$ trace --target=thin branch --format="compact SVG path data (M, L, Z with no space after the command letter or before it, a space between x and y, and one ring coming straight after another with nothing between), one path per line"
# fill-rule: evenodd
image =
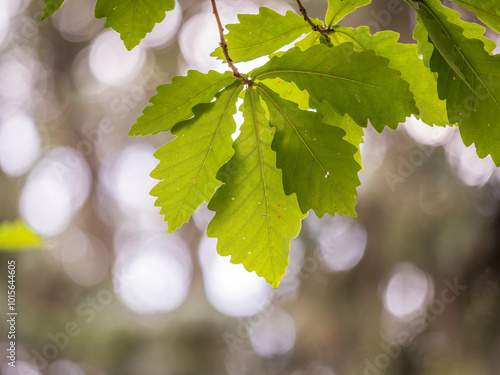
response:
M320 26L316 24L310 19L306 10L302 4L300 0L296 0L299 7L299 10L303 16L305 21L307 21L313 30L316 31L323 33L324 31Z
M313 31L315 31L319 32L326 42L327 44L331 46L331 42L330 38L328 34L333 31L330 27L325 28L318 25L313 22L308 15L307 11L306 10L301 1L302 0L296 0L299 7L299 10L303 16L304 20L308 22L308 23L311 27Z
M233 75L239 79L243 82L250 85L252 81L251 81L243 77L239 72L229 55L227 44L224 37L224 31L217 8L215 0L211 0L213 10L213 14L214 14L218 25L220 37L220 45L224 54L227 63L233 72Z

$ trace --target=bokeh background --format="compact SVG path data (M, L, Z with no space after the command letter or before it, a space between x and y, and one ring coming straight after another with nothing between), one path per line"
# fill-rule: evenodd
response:
M0 297L6 302L7 259L17 260L17 369L6 366L6 319L1 318L1 374L95 375L100 374L195 375L200 374L375 375L382 374L499 375L500 361L500 172L489 158L479 160L473 147L465 149L455 128L431 128L411 118L396 131L385 130L381 135L368 128L362 150L364 162L356 218L308 216L297 239L292 241L291 264L278 290L271 289L262 279L216 254L215 241L203 235L212 213L203 205L188 224L170 235L149 192L156 182L148 175L155 166L154 150L173 137L169 134L131 138L126 135L158 86L191 69L224 71L227 67L208 56L218 44L217 28L208 1L182 0L138 47L128 53L115 31L103 29L104 21L93 18L94 0L69 0L50 20L40 23L43 0L0 0L0 221L22 218L44 238L45 249L0 254ZM415 16L402 0L379 0L343 20L345 25L370 25L373 32L388 29L400 32L402 41L410 43ZM236 23L238 13L256 13L262 4L281 12L297 9L292 0L218 0L223 23ZM326 10L326 0L303 0L312 17L322 18ZM238 65L246 73L266 59ZM498 35L486 30L487 36L498 41ZM463 11L465 19L475 20L475 16Z

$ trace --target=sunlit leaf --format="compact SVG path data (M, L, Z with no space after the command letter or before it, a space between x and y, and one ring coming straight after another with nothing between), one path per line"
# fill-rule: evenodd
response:
M291 101L297 104L300 109L305 110L311 108L309 101L309 95L306 90L301 90L296 86L294 82L288 82L277 78L262 81L268 88L277 93L284 99Z
M419 113L407 82L401 79L399 72L388 67L389 59L374 55L373 51L355 52L351 43L344 43L339 46L329 48L324 45L317 45L303 51L296 47L288 51L280 57L273 57L268 63L252 72L251 76L257 80L261 80L278 77L289 82L293 81L302 90L307 90L313 100L319 103L325 101L342 116L346 113L359 125L366 126L368 119L379 132L385 127L396 128L400 122L404 122L407 116Z
M212 197L216 188L222 184L216 177L217 172L233 155L232 141L231 134L235 131L236 127L233 117L236 111L236 102L239 93L242 89L242 84L235 83L223 90L214 103L200 104L194 108L195 116L191 119L176 125L171 132L177 137L157 150L155 156L161 161L150 176L162 180L151 191L152 195L158 197L155 205L162 207L160 214L165 215L165 219L168 223L168 231L172 232L188 221L190 217L203 202L208 202Z
M235 62L247 61L273 53L278 49L292 42L305 33L312 31L310 26L301 16L289 10L285 15L280 15L270 8L260 7L258 15L250 15L242 14L238 16L240 23L227 25L229 33L225 36L231 59ZM220 46L211 55L224 60L224 55Z
M497 0L451 0L463 7L472 11L476 14L478 18L494 30L500 33L500 2Z
M43 21L49 17L56 11L60 9L65 0L44 0L45 5L41 19L41 21Z
M321 113L323 117L322 121L326 124L338 127L344 130L345 134L346 133L343 139L348 142L352 145L357 149L356 153L354 154L354 158L361 168L363 167L361 155L360 146L363 142L364 128L355 123L355 122L348 114L341 116L336 112L329 107L326 103L322 103Z
M175 0L97 0L95 11L95 17L100 18L107 17L105 25L106 28L110 27L119 33L127 49L130 50L139 44L146 34L152 31L156 23L161 22L165 17L166 12L174 9L175 5Z
M275 289L285 273L285 269L289 262L288 256L291 239L299 234L301 220L306 216L301 213L295 194L287 196L283 189L281 170L276 167L276 154L271 147L275 130L270 127L258 95L250 87L246 94L243 106L244 120L240 134L234 144L235 155L221 170L218 176L226 183L220 187L207 207L216 213L207 230L207 236L218 238L217 251L224 256L231 255L231 263L242 263L248 271L254 271L260 276L264 277Z
M325 23L329 26L335 25L343 18L348 14L354 11L359 7L361 7L371 3L371 0L328 0L328 7L326 15Z
M312 108L319 108L321 105L320 112L323 117L322 122L329 125L338 127L344 130L346 133L343 139L357 148L357 152L354 154L354 158L362 168L361 154L359 149L360 145L363 141L364 129L353 121L347 114L342 117L336 112L330 108L328 104L324 102L321 104L311 102L309 95L306 90L301 90L292 82L287 82L280 79L271 79L269 80L264 80L265 85L275 92L279 94L281 98L291 101L297 104L300 109L305 110Z
M294 44L296 45L295 46L299 48L303 51L315 45L320 44L321 40L321 34L317 32L312 32L308 34L303 38Z
M129 135L148 135L170 130L177 123L189 119L193 114L192 110L195 105L202 103L209 103L222 88L237 80L230 71L223 74L213 71L206 74L191 70L186 76L174 77L171 83L158 86L157 90L157 94L150 99L151 106L145 107L143 114L131 128Z
M41 248L42 246L42 239L34 232L21 220L17 220L12 222L5 221L0 223L0 250L5 251L10 251L30 249Z
M477 28L477 38L471 38L472 28L468 30L469 38L464 35L463 21L458 22L459 13L443 6L436 0L426 0L420 2L418 11L420 26L416 31L415 36L424 54L424 59L438 76L438 95L447 101L447 109L449 120L453 123L458 122L462 138L466 146L475 143L478 155L484 157L490 154L497 165L500 165L500 97L500 55L491 56L485 48L479 28Z
M337 127L322 123L320 115L316 112L301 110L295 103L285 100L261 83L259 87L259 92L266 104L270 115L270 125L277 129L272 146L277 153L277 166L282 169L284 190L286 194L296 193L301 210L305 213L312 209L319 218L327 213L333 216L335 213L356 216L354 209L357 194L356 188L359 184L357 173L361 167L353 158L356 148L342 139L345 135L344 131Z
M410 44L398 43L399 34L392 31L384 31L371 35L368 27L364 26L356 29L337 26L331 36L332 43L337 44L348 42L352 42L356 51L373 50L377 55L389 58L389 67L397 70L401 73L401 77L410 84L410 90L414 96L416 105L421 113L415 117L430 125L446 126L449 122L446 113L446 102L439 99L437 92L437 84L433 74L417 56L416 44Z

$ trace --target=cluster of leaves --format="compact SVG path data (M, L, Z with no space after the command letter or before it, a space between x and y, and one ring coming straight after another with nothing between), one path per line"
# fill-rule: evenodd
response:
M131 130L130 135L148 135L169 131L177 138L158 149L155 155L160 162L151 175L160 181L152 191L171 232L183 225L203 202L216 214L208 227L207 235L218 238L217 250L222 255L230 255L232 263L242 263L248 271L254 271L276 288L285 272L291 239L298 235L302 219L312 210L317 216L343 214L354 216L361 161L359 146L363 139L363 130L369 123L380 133L386 126L393 129L412 115L431 126L458 125L465 145L475 144L479 157L491 155L496 164L500 166L500 56L492 54L496 44L483 36L485 30L482 26L460 20L460 14L442 5L439 0L406 1L418 16L414 36L417 44L398 44L399 34L388 30L371 35L369 27L348 28L338 24L342 18L359 7L369 4L371 0L329 0L325 21L310 19L299 0L300 15L290 11L283 15L264 7L255 15L239 15L239 23L226 26L229 31L213 55L231 64L270 55L269 62L247 74L189 71L186 76L174 77L171 83L159 86L157 92ZM96 17L107 17L106 26L118 30L128 49L134 47L174 5L174 1L120 0L97 0ZM500 6L496 0L454 0L458 4L475 12L480 19L494 30L500 31ZM237 126L233 118L238 98L244 99L240 108L244 117L239 136L232 141ZM62 0L46 0L45 16L62 4ZM296 46L284 52L277 52L294 41Z

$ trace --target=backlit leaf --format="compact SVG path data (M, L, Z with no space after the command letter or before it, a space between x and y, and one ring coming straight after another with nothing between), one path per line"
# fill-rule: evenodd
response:
M276 79L263 80L264 84L273 91L279 94L281 98L291 101L297 104L300 109L305 110L312 108L309 103L310 99L309 94L304 90L300 90L293 82L289 82L276 78Z
M360 146L363 142L364 130L360 125L356 124L348 114L341 116L336 112L329 107L326 103L322 103L321 113L323 116L323 122L329 125L338 127L344 130L346 134L343 139L348 142L352 145L356 147L357 151L354 155L354 158L361 168L363 167L360 149Z
M107 17L105 25L106 28L110 27L119 33L127 49L130 50L140 43L147 33L151 32L156 24L162 21L165 17L166 12L174 9L175 5L175 0L97 0L95 11L95 17L100 18Z
M320 44L321 40L322 37L320 33L316 32L312 32L308 34L303 38L294 44L296 45L295 46L300 48L303 51L315 45Z
M343 139L350 143L357 148L357 152L354 154L354 158L362 168L361 154L359 149L360 145L363 141L364 129L353 121L347 114L342 117L338 113L331 109L327 103L323 102L322 104L314 103L310 103L310 97L306 90L300 90L293 82L289 83L280 79L264 80L264 82L270 89L279 94L281 98L291 101L297 104L300 109L305 110L312 108L317 108L321 107L319 111L323 117L322 122L329 125L338 127L344 130L346 133Z
M272 146L277 153L277 166L283 170L283 183L286 194L296 193L301 210L305 213L312 209L319 218L327 213L333 216L335 213L356 216L354 209L357 194L356 188L359 184L357 173L361 167L353 158L356 148L342 139L345 135L344 131L337 127L322 123L320 115L316 112L300 110L295 103L285 100L261 83L259 87L259 93L266 103L270 117L270 125L277 129Z
M438 73L438 95L447 101L447 109L449 120L453 123L458 122L462 138L466 146L475 143L478 155L484 157L490 154L497 165L500 165L500 92L500 55L492 56L489 52L491 45L486 51L481 32L477 27L477 38L472 38L472 28L467 31L468 37L464 35L463 21L458 21L459 13L443 6L436 0L425 0L418 3L419 7L418 11L420 26L416 31L415 36L424 54L424 59L429 65L432 71Z
M354 11L359 7L364 6L371 3L371 0L328 0L328 7L326 15L325 23L329 26L335 25L343 18L348 14Z
M179 123L171 131L177 137L157 150L155 156L161 161L150 176L162 180L151 190L151 195L158 197L155 205L162 207L160 214L165 215L165 219L168 223L168 231L173 232L184 223L188 221L190 217L203 202L208 202L212 197L216 188L222 184L216 177L217 171L230 159L234 152L231 146L232 142L231 134L235 131L236 126L233 117L236 111L236 101L242 88L241 83L235 83L222 91L214 103L201 104L194 108L195 115L192 119Z
M497 0L451 0L463 7L472 11L476 14L478 18L494 30L500 33L500 2Z
M207 230L207 236L218 238L217 249L221 256L231 255L231 263L242 263L248 271L254 271L260 276L264 277L275 289L285 273L285 269L289 262L288 256L291 239L298 235L301 221L305 216L300 210L295 194L287 196L283 189L281 170L276 167L276 154L271 147L275 130L270 127L259 97L253 88L248 88L243 105L244 121L241 132L233 146L235 151L233 158L220 170L219 177L226 183L219 188L210 202L208 208L216 213Z
M415 101L420 113L417 117L422 119L422 121L430 125L446 126L449 122L446 113L446 101L440 100L437 94L437 84L433 74L417 56L416 44L408 44L398 43L399 34L392 31L384 31L371 35L368 27L364 26L356 29L337 26L334 31L330 36L332 43L337 44L348 42L352 42L356 51L373 50L377 55L389 58L389 67L397 70L401 73L401 77L410 84L410 91L414 94Z
M309 25L301 16L289 10L285 15L280 15L270 8L260 7L258 15L251 15L243 14L238 16L240 23L227 25L229 32L225 37L231 59L235 62L248 61L259 57L268 55L274 52L278 49L292 42L305 33L312 31ZM220 46L210 55L224 60L224 55Z
M202 103L209 103L220 90L237 80L231 72L219 73L212 70L206 74L191 70L186 76L178 77L174 77L171 83L158 86L157 90L157 94L150 99L152 105L145 108L143 114L131 128L129 135L148 135L170 130L177 123L189 119L193 114L192 110L195 105Z
M328 47L324 45L317 45L303 51L296 47L288 51L280 57L273 57L268 63L252 72L251 76L257 80L261 80L278 77L289 82L293 81L302 90L307 90L312 99L319 103L325 101L342 116L347 112L358 125L366 126L368 119L377 131L382 131L386 125L394 129L410 115L419 113L407 82L401 79L399 72L388 67L389 60L383 57L377 56L371 51L355 52L351 43L344 43L335 47Z

